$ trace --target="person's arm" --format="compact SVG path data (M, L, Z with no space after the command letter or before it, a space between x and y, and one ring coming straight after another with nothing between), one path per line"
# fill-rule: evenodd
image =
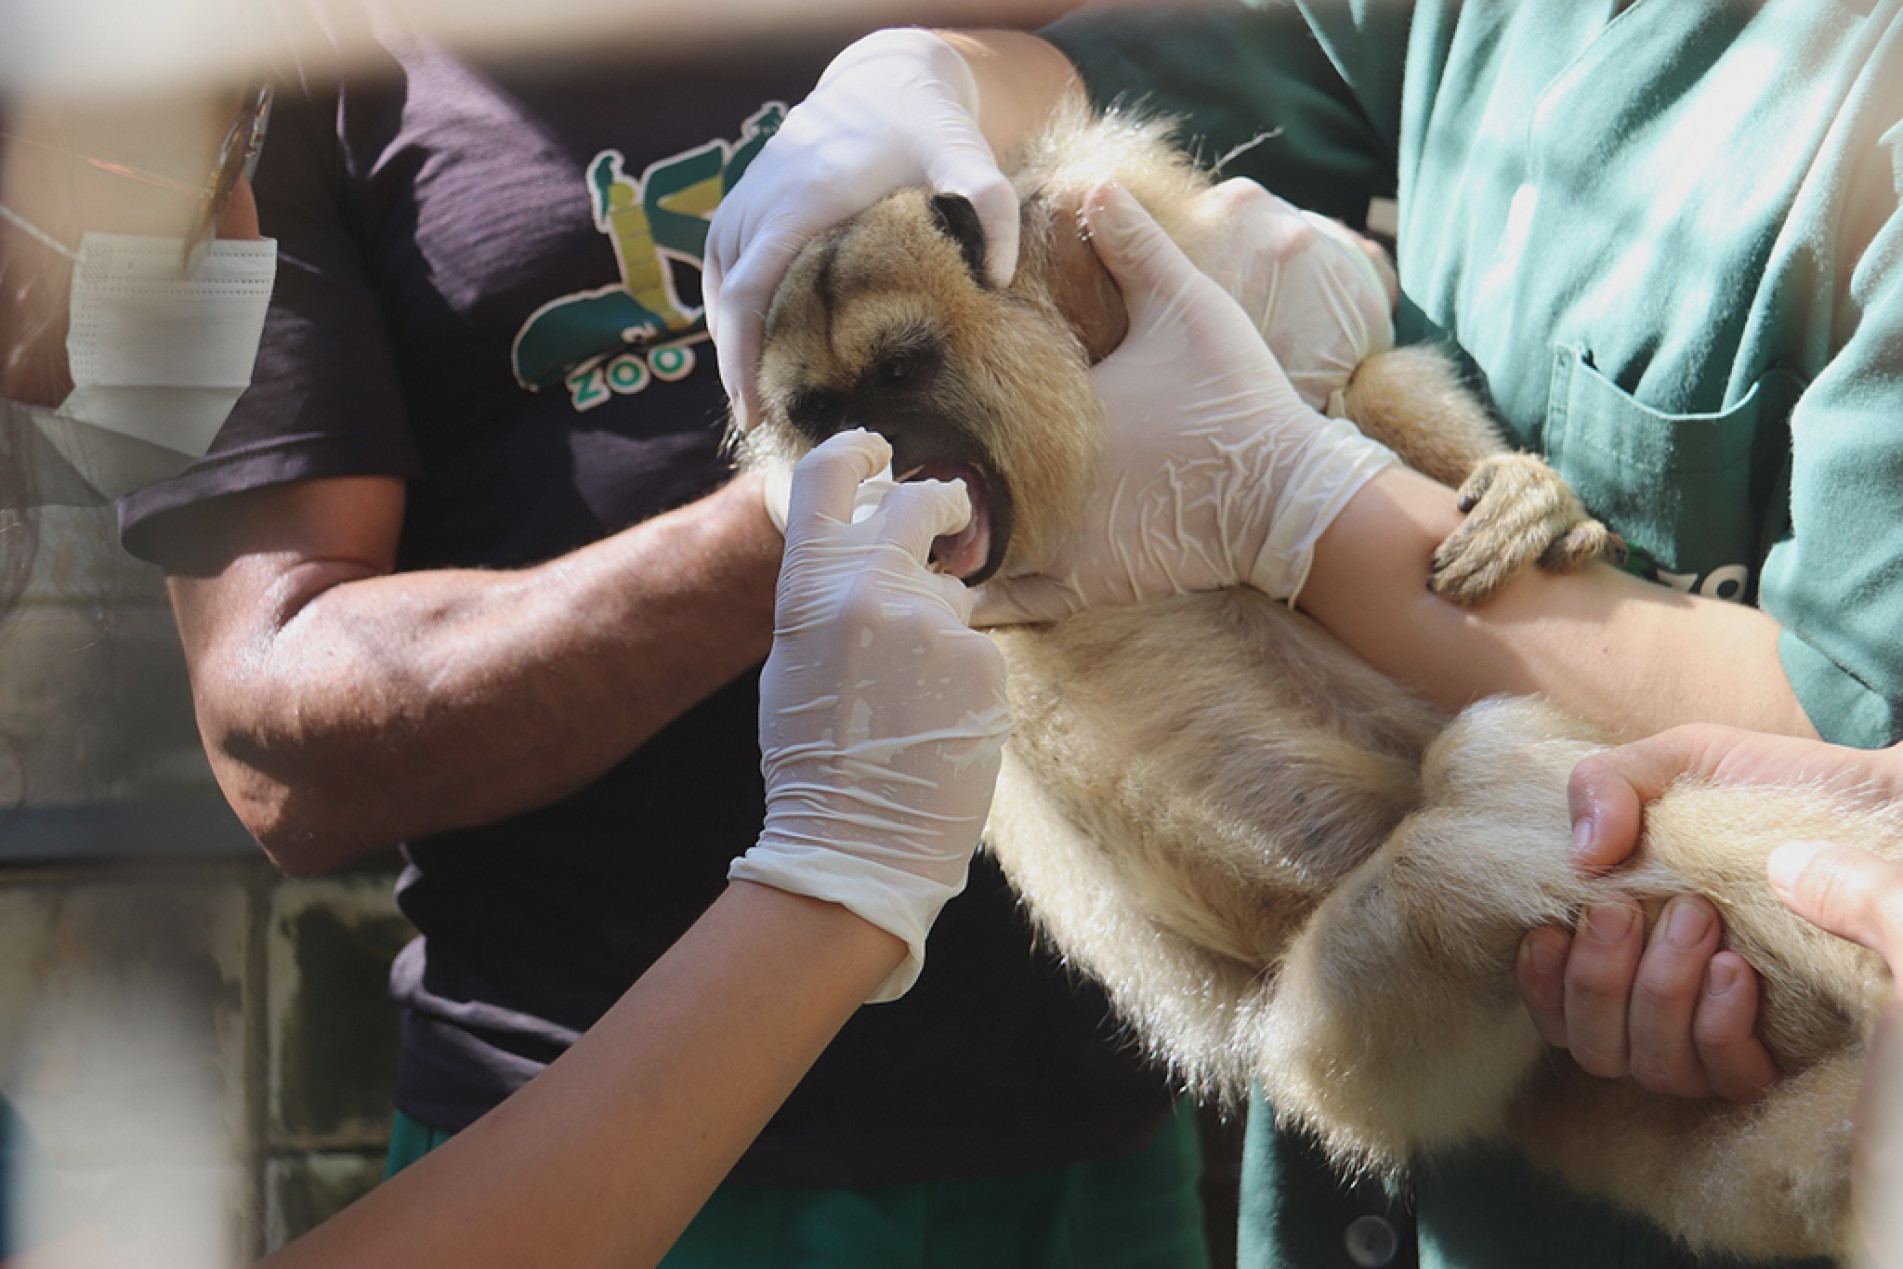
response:
M634 1266L656 1264L839 1028L906 955L903 942L838 905L736 880L699 921L566 1053L498 1108L331 1220L262 1262L276 1269L345 1266Z
M925 935L944 903L961 890L990 804L1009 727L1002 653L968 626L972 600L958 581L930 573L924 564L934 536L961 526L971 513L961 487L927 481L898 487L865 520L852 519L857 486L891 458L886 442L860 431L832 438L803 460L794 478L772 653L762 674L761 734L768 811L759 842L733 866L730 888L577 1044L488 1116L269 1262L275 1265L633 1266L655 1264L858 1004L903 993L923 959Z
M1314 566L1299 600L1302 608L1371 664L1440 703L1456 708L1493 693L1539 693L1624 740L1691 722L1719 723L1802 737L1816 736L1778 657L1779 623L1762 610L1681 593L1601 565L1565 576L1532 570L1514 579L1482 607L1463 610L1426 590L1432 550L1462 522L1453 491L1405 468L1390 468L1361 489L1316 542Z
M1014 30L986 29L961 31L941 30L935 32L958 52L974 78L980 108L976 119L995 156L1007 156L1066 95L1081 91L1075 68L1061 51L1037 35Z
M391 573L404 503L402 481L368 477L298 482L235 495L193 509L172 565L171 594L189 665L199 723L221 788L280 868L309 874L414 835L487 822L552 801L597 777L681 713L764 658L770 642L773 584L782 547L754 479L742 478L700 501L533 568L510 571L444 570Z

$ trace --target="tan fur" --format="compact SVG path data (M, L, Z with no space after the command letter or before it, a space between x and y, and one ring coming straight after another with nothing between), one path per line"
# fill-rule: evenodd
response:
M1649 812L1640 863L1603 879L1583 879L1568 866L1567 772L1599 743L1576 722L1535 701L1490 701L1452 719L1365 666L1307 619L1253 591L1238 590L1086 612L1050 626L993 631L1009 660L1015 728L986 839L1050 936L1074 964L1100 980L1147 1041L1201 1092L1234 1098L1258 1081L1282 1115L1316 1133L1343 1165L1393 1171L1467 1141L1509 1140L1580 1187L1609 1196L1697 1247L1763 1256L1839 1250L1844 1234L1849 1119L1870 1012L1888 982L1875 958L1815 931L1777 905L1763 881L1765 854L1791 836L1846 837L1896 853L1898 819L1845 790L1674 790ZM1195 258L1204 232L1189 204L1208 183L1151 122L1069 114L1029 145L1015 166L1025 219L1024 266L1008 290L989 290L922 192L901 191L797 258L768 315L763 425L747 444L754 463L788 462L831 429L912 414L979 444L1017 506L1005 573L1033 571L1076 518L1101 445L1101 413L1086 368L1124 329L1101 269L1074 249L1075 211L1089 186L1115 175L1147 205ZM1671 893L1708 893L1726 914L1726 939L1765 975L1760 1030L1788 1077L1759 1107L1686 1102L1648 1095L1631 1083L1590 1080L1541 1044L1516 993L1513 961L1523 932L1608 896L1636 896L1653 916ZM1597 555L1609 539L1542 462L1502 451L1492 425L1439 356L1406 350L1364 364L1338 406L1420 468L1467 489L1474 511L1436 559L1436 587L1471 602L1526 565L1565 568ZM925 350L897 387L879 378L896 345Z

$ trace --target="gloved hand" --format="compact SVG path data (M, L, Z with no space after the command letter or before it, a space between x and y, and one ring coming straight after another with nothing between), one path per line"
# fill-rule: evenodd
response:
M809 240L900 187L920 186L968 197L978 213L988 247L988 273L1002 286L1016 270L1019 225L1016 193L999 168L978 125L978 87L970 68L951 44L921 28L875 32L848 47L828 66L811 95L788 113L781 127L719 206L709 228L703 278L706 317L737 423L744 431L757 419L754 380L765 313L789 262Z
M1085 207L1094 243L1129 307L1130 329L1122 345L1092 372L1106 406L1107 444L1098 488L1080 534L1040 573L984 585L976 613L980 625L1054 620L1085 607L1246 584L1292 603L1305 581L1317 539L1365 482L1397 459L1344 420L1325 418L1300 399L1246 312L1214 281L1196 268L1125 190L1113 186L1094 192Z
M1325 411L1332 395L1344 389L1362 359L1393 346L1392 312L1399 289L1381 251L1335 220L1296 208L1249 179L1234 178L1211 189L1189 210L1194 219L1220 227L1205 237L1212 245L1195 261L1248 312L1298 395L1313 409Z
M1009 723L1003 657L989 639L969 628L971 595L958 580L929 572L924 564L933 538L963 526L971 512L962 484L925 481L896 486L876 512L855 524L851 518L858 483L890 461L890 445L872 433L856 430L830 438L800 462L795 474L776 610L776 637L762 677L760 727L768 807L759 843L732 864L729 876L840 904L907 943L911 955L869 999L887 1001L905 993L922 968L926 933L945 902L961 891L990 806Z
M795 471L775 464L764 471L761 489L766 510L774 527L784 535L787 528L790 501ZM862 480L855 492L851 512L843 518L856 522L865 519L876 511L887 495L899 485L889 462L876 472Z

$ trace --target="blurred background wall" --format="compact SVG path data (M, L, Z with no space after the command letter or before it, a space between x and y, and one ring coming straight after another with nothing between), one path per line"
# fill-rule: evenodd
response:
M248 1257L311 1226L380 1178L395 1068L395 1014L385 995L388 961L412 934L391 899L397 859L312 881L279 877L223 803L197 741L181 653L158 573L118 551L110 512L53 509L40 513L37 570L24 602L0 627L0 1081L31 1142L23 1206L39 1235L101 1228L145 1265L209 1266ZM19 521L0 521L0 543L18 545Z

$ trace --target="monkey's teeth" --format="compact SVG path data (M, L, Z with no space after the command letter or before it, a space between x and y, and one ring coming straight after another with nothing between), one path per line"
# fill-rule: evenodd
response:
M927 560L935 572L967 579L983 570L989 557L990 545L990 500L987 473L977 464L963 460L935 460L911 466L899 479L900 483L917 480L959 481L964 485L970 503L971 517L964 527L952 533L941 535L934 540Z

